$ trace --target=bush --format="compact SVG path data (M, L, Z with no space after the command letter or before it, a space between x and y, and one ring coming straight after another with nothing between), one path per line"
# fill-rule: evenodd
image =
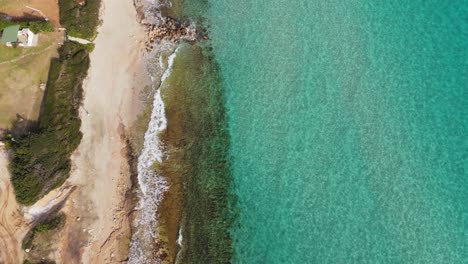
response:
M0 19L0 31L9 26L15 25L19 24L21 28L28 28L33 32L37 34L37 33L42 32L53 32L54 28L52 24L48 21L43 21L39 20L35 21L19 21L17 22L4 19Z
M15 23L9 20L3 19L0 18L0 31L7 27L14 25L18 24L16 23Z
M89 44L84 44L85 47L90 54L94 49L95 48L95 44L93 43L87 43Z
M51 216L47 219L42 222L39 223L35 226L28 232L23 240L22 247L24 249L31 249L32 246L33 248L33 243L36 236L42 233L62 228L66 220L66 218L65 214L61 213L57 214L55 214Z
M81 122L78 111L82 96L82 81L86 76L89 63L89 58L87 50L83 45L73 42L66 42L59 50L59 59L52 61L44 101L38 129L22 135L15 139L10 141L12 152L12 161L10 165L12 180L18 202L25 204L31 204L52 189L58 187L68 178L71 166L70 156L79 144L82 136L80 129Z
M69 35L90 40L96 37L96 30L99 24L99 18L100 0L86 0L85 4L81 5L75 0L59 0L60 14L60 21L62 25L66 28Z
M33 21L26 24L28 24L27 26L33 33L46 32L52 32L54 31L54 27L53 26L50 22L46 21Z

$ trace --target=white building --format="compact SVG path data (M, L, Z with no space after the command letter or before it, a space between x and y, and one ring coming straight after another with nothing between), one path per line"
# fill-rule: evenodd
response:
M24 28L18 31L18 45L22 47L30 47L37 46L38 42L38 35L33 33L29 28Z
M30 47L37 46L38 44L38 35L33 33L30 29L26 28L20 29L20 25L14 25L5 28L2 33L2 38L1 36L0 42L7 44L5 45L11 47L15 45L22 47Z

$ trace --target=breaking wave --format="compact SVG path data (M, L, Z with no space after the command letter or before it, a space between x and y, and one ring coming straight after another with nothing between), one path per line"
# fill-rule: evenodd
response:
M160 89L155 92L154 96L150 121L144 137L144 146L141 154L138 159L138 180L140 188L139 204L137 208L138 213L134 223L135 230L130 245L129 264L146 263L152 260L151 254L157 251L155 241L158 237L157 222L157 213L159 204L168 188L168 184L163 175L159 175L155 167L156 164L162 162L164 154L162 143L159 136L161 132L165 130L167 126L165 111ZM172 65L176 55L177 50L168 57L168 65L161 78L161 86L172 71Z

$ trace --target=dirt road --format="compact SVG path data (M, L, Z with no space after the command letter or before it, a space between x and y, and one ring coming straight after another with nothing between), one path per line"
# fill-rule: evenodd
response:
M10 264L21 263L23 258L23 253L21 247L21 241L27 229L27 225L24 220L18 205L16 202L12 187L9 178L9 173L7 169L7 159L4 150L0 148L0 263Z

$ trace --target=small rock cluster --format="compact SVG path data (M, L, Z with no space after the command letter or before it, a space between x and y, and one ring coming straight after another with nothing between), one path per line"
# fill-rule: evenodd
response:
M187 41L191 42L197 40L197 31L194 25L187 23L182 23L171 18L166 18L158 25L149 25L147 28L147 44L149 45L155 42L158 43L162 40L167 40L173 42Z

